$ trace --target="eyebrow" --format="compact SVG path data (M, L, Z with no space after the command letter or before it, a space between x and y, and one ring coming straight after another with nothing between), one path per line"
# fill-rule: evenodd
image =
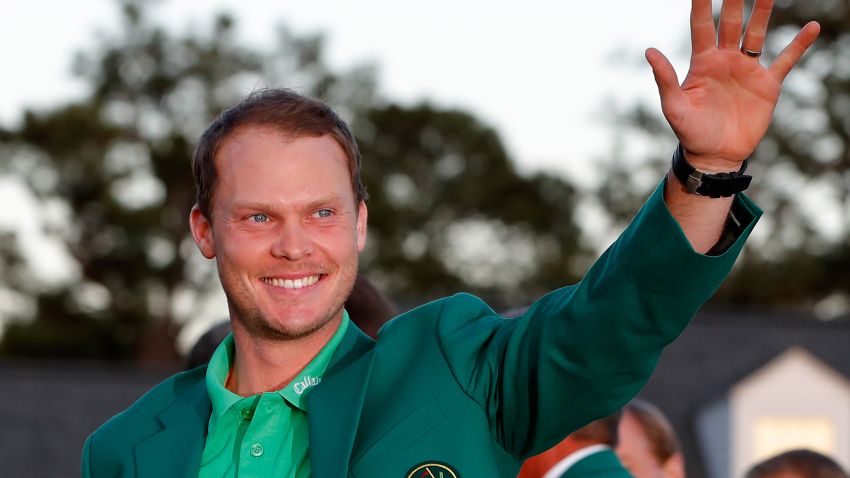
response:
M295 207L301 209L313 209L324 205L336 203L343 203L344 199L338 194L334 193L326 196L304 202L300 202L294 203ZM234 201L234 209L270 210L275 210L279 208L274 203L268 202L246 201L238 201Z

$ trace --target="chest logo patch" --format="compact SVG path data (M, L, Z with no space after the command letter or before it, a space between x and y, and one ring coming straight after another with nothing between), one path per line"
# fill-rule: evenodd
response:
M436 462L425 462L415 466L406 474L405 478L460 478L460 476L454 468L444 463Z

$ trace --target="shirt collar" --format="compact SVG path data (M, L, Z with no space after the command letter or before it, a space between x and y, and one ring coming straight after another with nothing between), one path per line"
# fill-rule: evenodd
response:
M570 468L578 462L586 457L612 448L610 446L603 444L596 444L578 450L567 456L557 463L545 474L543 478L556 478L560 477Z
M300 371L290 383L276 392L292 405L306 412L306 400L309 390L320 383L333 355L345 335L350 321L347 311L343 310L343 317L336 331L329 341L309 363ZM205 377L206 385L212 406L212 416L218 419L234 405L246 398L232 392L225 387L225 383L232 368L235 357L235 341L230 333L215 350L210 360Z
M346 333L350 321L347 312L343 309L343 317L337 330L328 342L320 351L296 376L289 384L278 391L287 401L303 411L307 412L306 400L309 390L320 383L324 374L327 369L331 359Z

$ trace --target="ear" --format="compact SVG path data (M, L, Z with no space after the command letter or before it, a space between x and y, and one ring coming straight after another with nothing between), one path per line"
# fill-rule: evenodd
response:
M677 452L672 455L664 462L662 467L666 478L685 478L684 461L682 454Z
M358 252L362 252L365 246L367 237L368 210L364 201L360 201L358 208L356 231L356 239Z
M190 213L190 228L195 242L198 248L204 257L212 260L215 256L214 240L211 222L195 204Z

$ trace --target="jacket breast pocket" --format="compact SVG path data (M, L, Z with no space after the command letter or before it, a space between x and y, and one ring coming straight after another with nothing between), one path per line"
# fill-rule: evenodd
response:
M435 398L431 398L416 409L392 428L372 445L354 462L351 470L354 476L364 478L378 476L402 475L410 465L405 458L410 453L406 453L430 433L436 429L446 418ZM396 469L401 470L395 473Z

